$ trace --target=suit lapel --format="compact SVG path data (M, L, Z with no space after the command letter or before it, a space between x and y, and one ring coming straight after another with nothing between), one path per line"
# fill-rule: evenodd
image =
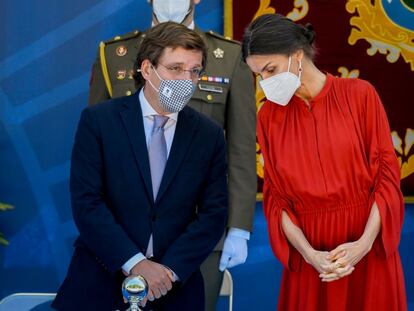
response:
M186 154L196 130L197 120L198 122L198 116L193 113L191 109L186 107L184 110L179 113L175 132L173 141L163 176L157 196L156 202L160 200L160 199L171 183Z
M136 161L145 185L149 197L152 203L153 201L153 194L152 190L150 169L143 121L142 112L138 96L139 92L138 90L135 95L127 97L124 104L124 109L120 112L122 120L128 135L129 140L135 156Z

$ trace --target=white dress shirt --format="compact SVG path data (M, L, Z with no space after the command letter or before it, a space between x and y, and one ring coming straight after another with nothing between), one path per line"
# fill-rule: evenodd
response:
M143 121L145 135L147 147L148 148L150 141L154 123L154 115L158 114L152 107L146 99L142 88L139 94L139 101L141 106ZM178 117L178 113L172 113L167 115L168 119L169 118L164 127L164 136L166 141L167 149L167 158L168 158L171 148L175 132ZM148 243L147 251L145 255L141 252L137 254L128 260L122 267L125 272L129 274L132 268L138 263L144 259L149 258L153 256L153 238L151 233L150 239Z

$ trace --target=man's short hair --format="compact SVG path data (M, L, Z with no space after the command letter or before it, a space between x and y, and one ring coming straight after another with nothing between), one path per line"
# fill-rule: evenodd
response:
M151 28L146 34L140 45L136 61L134 67L135 73L134 77L137 88L142 87L144 80L139 70L143 61L147 59L156 67L163 52L167 48L175 49L179 47L188 50L198 51L202 52L202 65L205 69L207 54L207 48L201 36L194 31L183 25L173 22L164 22L166 23L161 23Z

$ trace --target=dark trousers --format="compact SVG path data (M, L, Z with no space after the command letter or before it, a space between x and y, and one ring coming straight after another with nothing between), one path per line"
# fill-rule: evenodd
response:
M121 285L125 277L120 271L114 276L110 275L88 250L77 248L70 264L68 275L61 286L55 299L52 304L53 308L63 311L87 311L92 310L113 311L117 310L122 311L127 309L128 305L123 302L121 290ZM149 302L144 310L163 311L204 311L204 285L202 276L200 271L196 271L187 279L185 283L178 282L174 283L173 288L167 295L153 302Z
M172 290L165 296L152 302L148 302L144 310L147 311L193 311L205 311L204 290L203 279L200 272L196 272L185 283L178 286L174 285Z

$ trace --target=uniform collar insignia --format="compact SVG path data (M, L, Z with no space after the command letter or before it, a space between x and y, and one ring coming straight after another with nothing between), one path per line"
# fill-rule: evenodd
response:
M121 45L122 46L117 47L116 52L117 55L123 57L121 56L125 56L127 53L127 48L125 46Z
M117 78L118 80L122 80L125 79L126 75L126 70L118 70L117 74Z
M220 48L218 48L214 50L213 53L215 58L224 58L224 51Z

